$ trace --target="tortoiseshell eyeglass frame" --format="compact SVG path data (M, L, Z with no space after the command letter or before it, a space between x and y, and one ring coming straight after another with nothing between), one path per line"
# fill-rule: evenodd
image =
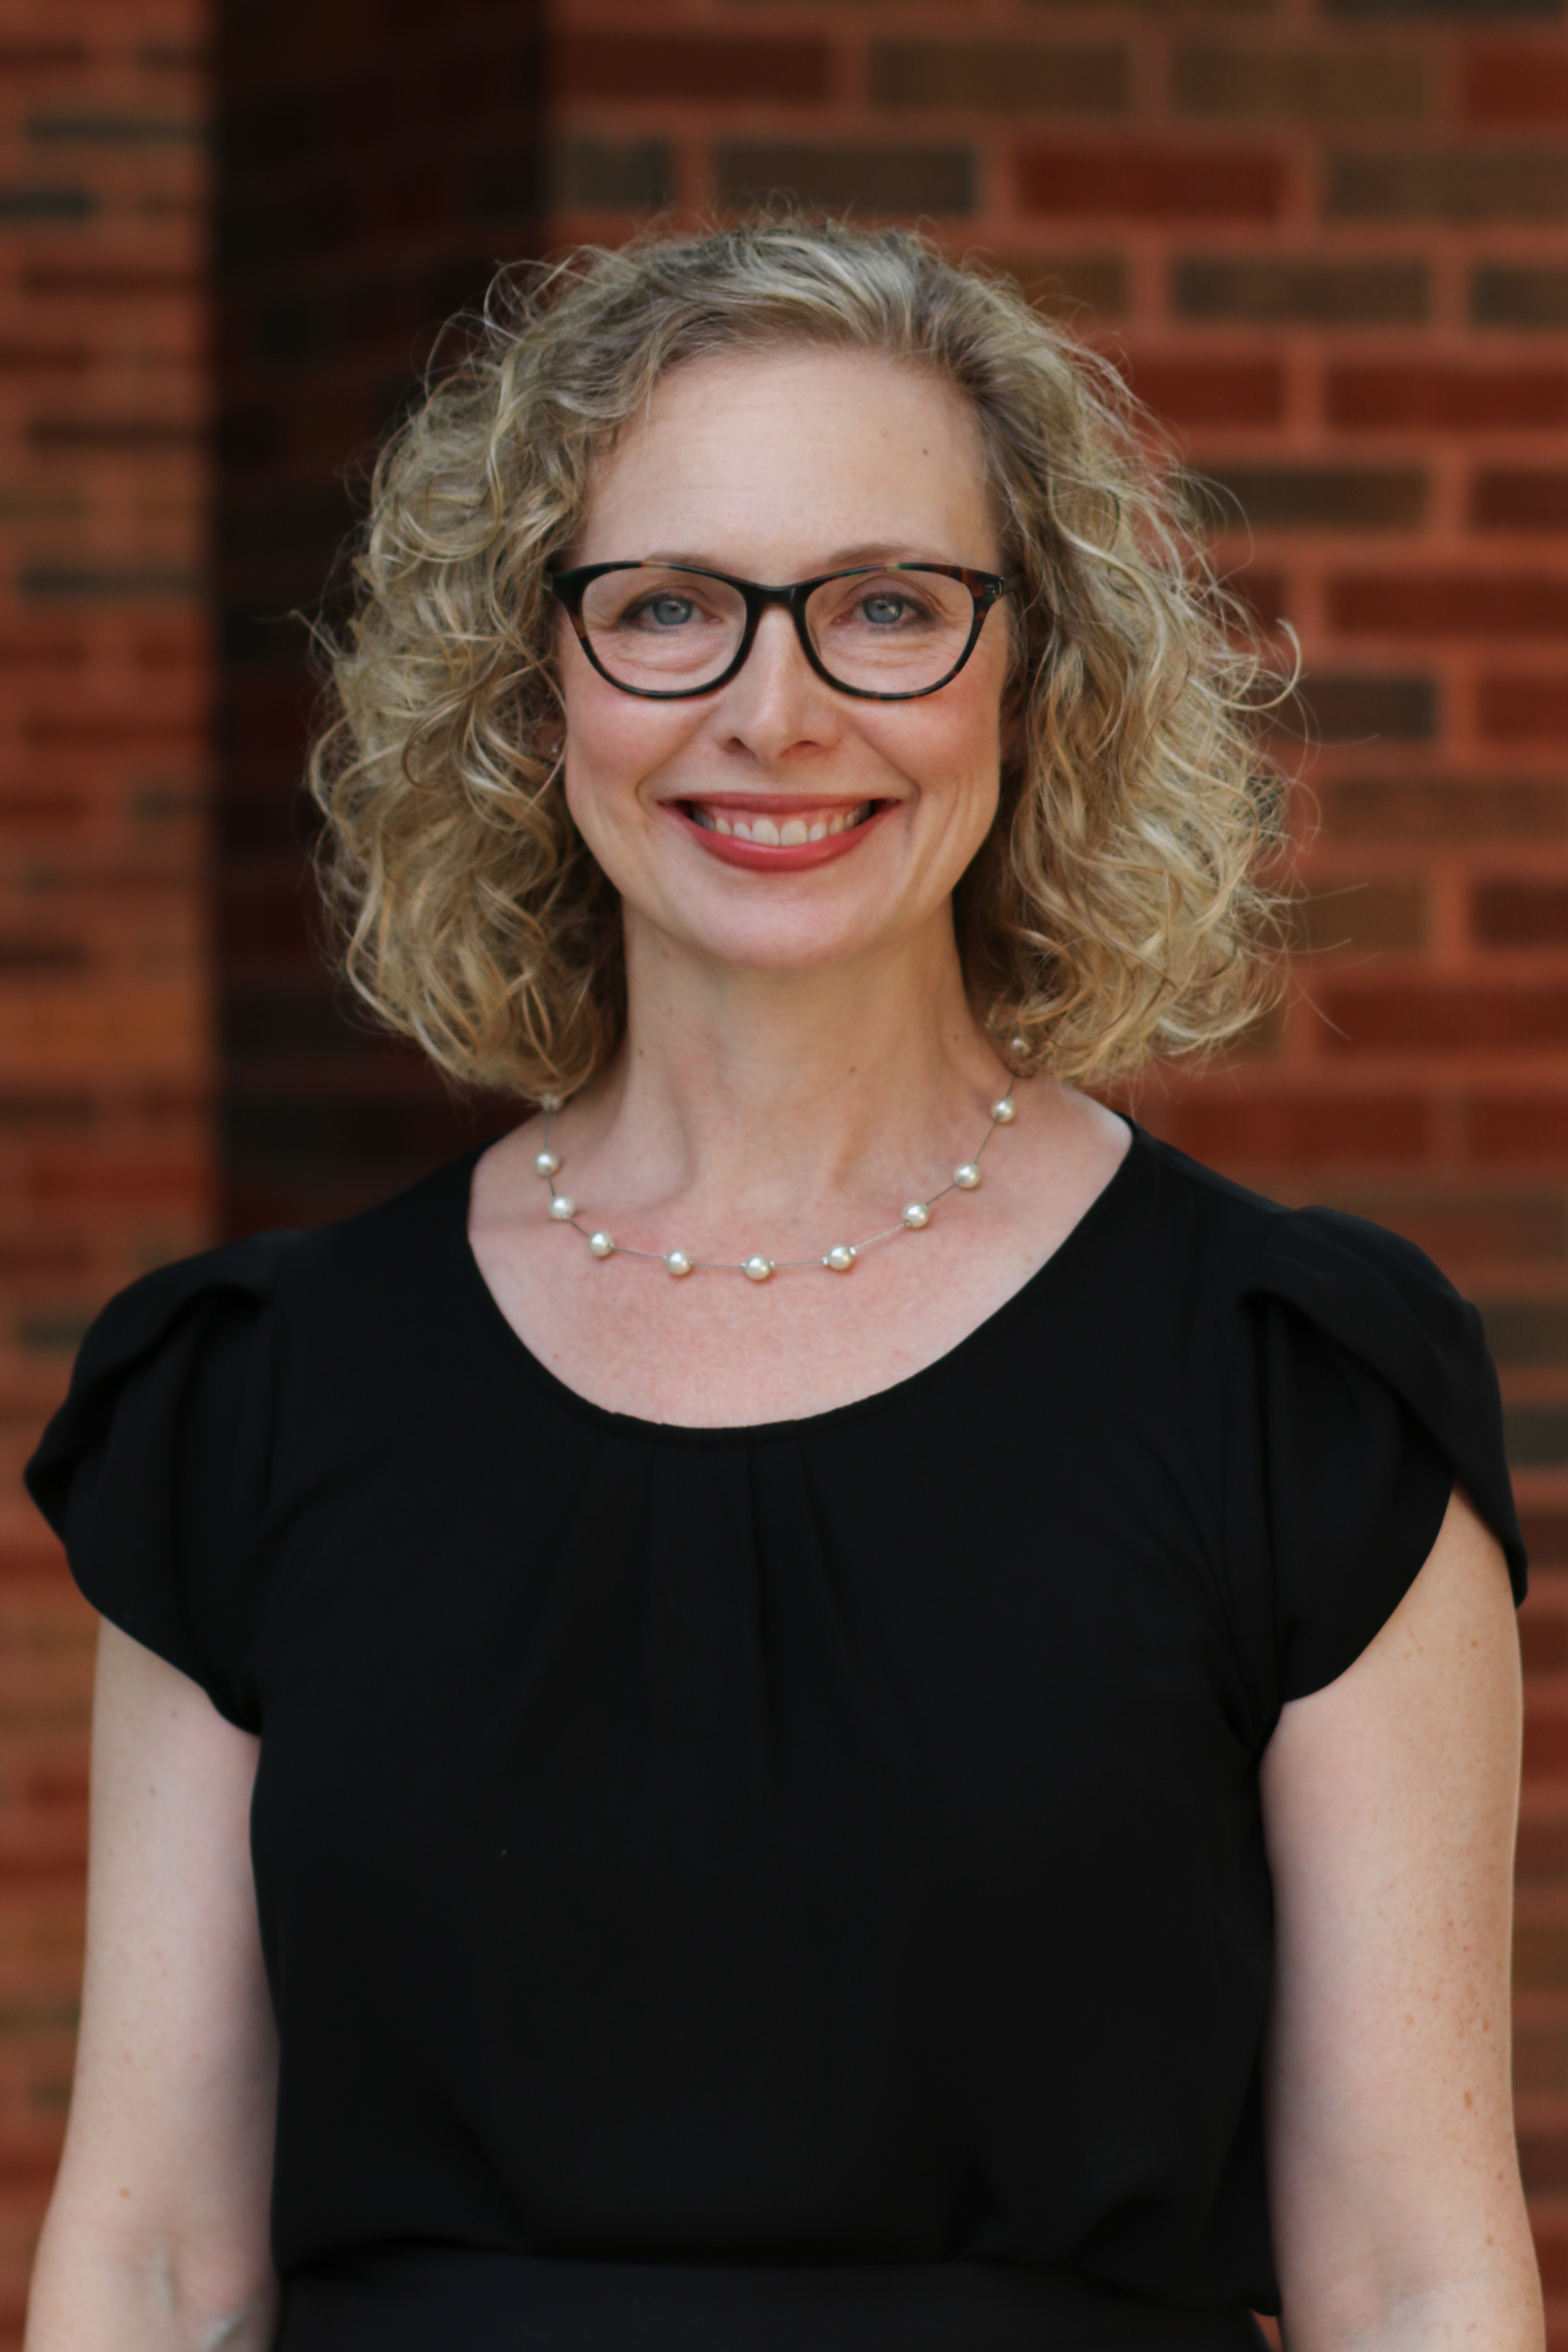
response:
M900 562L856 566L786 585L768 586L704 567L642 559L607 562L546 573L546 583L566 611L584 654L597 673L620 691L647 699L685 699L717 692L736 676L750 655L762 615L772 605L789 610L803 651L814 672L835 690L858 698L890 702L922 698L942 689L962 671L976 646L989 613L1001 597L1023 585L1021 574L1009 577L963 566L918 562ZM904 572L933 574L961 582L971 593L974 607L970 633L961 653L944 675L926 687L890 694L851 685L835 677L822 660L805 625L805 605L816 590L837 580ZM650 569L718 581L736 591L745 603L745 622L734 656L721 674L697 686L664 689L634 686L614 676L596 654L582 616L584 592L595 579L614 572Z

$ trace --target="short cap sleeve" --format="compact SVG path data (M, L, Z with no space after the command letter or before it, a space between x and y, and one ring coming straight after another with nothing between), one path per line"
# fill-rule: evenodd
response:
M93 1322L79 1350L67 1400L53 1418L24 1474L28 1492L66 1546L71 1573L99 1612L201 1685L221 1713L246 1729L258 1729L258 1709L244 1674L254 1606L244 1558L246 1530L262 1493L271 1419L272 1297L277 1262L289 1235L253 1238L156 1271L115 1296Z
M1281 1213L1273 1223L1245 1293L1253 1319L1258 1417L1284 1698L1322 1688L1356 1659L1398 1605L1432 1549L1457 1480L1503 1548L1516 1600L1524 1598L1526 1559L1508 1471L1499 1386L1478 1312L1413 1244L1344 1213L1313 1209Z

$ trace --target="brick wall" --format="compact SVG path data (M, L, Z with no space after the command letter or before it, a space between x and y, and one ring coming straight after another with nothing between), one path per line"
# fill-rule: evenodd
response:
M0 16L0 2346L17 2342L28 2248L51 2174L68 2092L79 1952L92 1622L18 1486L19 1465L59 1393L83 1323L108 1292L151 1265L201 1245L215 1234L205 837L212 658L203 578L208 501L205 8L197 0L10 0Z

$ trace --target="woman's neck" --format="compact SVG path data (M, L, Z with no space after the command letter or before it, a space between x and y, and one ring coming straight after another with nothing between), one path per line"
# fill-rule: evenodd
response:
M627 941L629 1016L626 1038L612 1067L563 1118L574 1171L593 1174L595 1192L617 1200L622 1216L679 1197L700 1214L811 1215L816 1207L858 1194L900 1201L936 1180L952 1157L968 1158L984 1134L987 1105L1005 1085L1005 1068L971 1012L945 908L939 936L896 943L848 969L787 974L714 968L632 925Z

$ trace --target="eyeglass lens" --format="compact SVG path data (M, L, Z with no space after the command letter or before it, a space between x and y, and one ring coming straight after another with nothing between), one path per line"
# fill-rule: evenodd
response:
M889 571L835 578L812 592L804 614L811 643L828 675L845 686L883 694L917 693L942 681L964 652L974 621L974 599L963 583L933 572ZM631 688L667 692L689 689L721 677L733 659L744 632L747 608L739 592L718 579L650 565L601 575L589 583L582 603L583 625L598 661L614 679Z

